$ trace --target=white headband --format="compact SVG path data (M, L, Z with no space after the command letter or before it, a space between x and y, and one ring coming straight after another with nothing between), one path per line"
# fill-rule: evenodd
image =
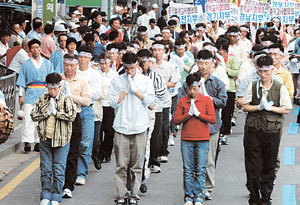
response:
M152 61L152 57L141 57L140 59L143 61Z
M214 62L216 61L212 58L208 58L210 59L198 59L195 61L200 62Z
M146 35L148 33L146 32L139 32L139 35Z
M168 29L164 29L163 28L162 33L165 32L166 32L170 33L170 30Z
M64 63L77 64L78 64L78 60L76 59L68 58L64 58Z
M118 53L118 49L116 48L112 48L106 52L113 52Z
M199 31L206 31L206 29L202 27L198 27L198 29L196 26L196 30Z
M213 52L216 52L218 50L214 47L209 45L207 47L206 45L203 49Z
M129 64L123 63L123 66L127 67L128 66L133 66L138 64L138 62L134 62L136 63Z
M119 51L119 53L124 54L126 53L126 48L125 50L123 49Z
M249 29L246 27L240 27L240 31L244 31L249 32Z
M175 45L176 49L185 49L186 48L186 44L182 44L184 45Z
M134 47L127 47L127 52L136 53L136 51Z
M274 43L272 42L268 40L269 41L261 41L261 44L264 45L268 46Z
M58 84L46 83L46 87L49 88L57 88L61 86L62 86L63 82L64 81L60 81Z
M259 54L261 55L257 55L254 57L254 61L257 61L259 57L266 56L266 54Z
M156 48L160 48L164 49L166 47L162 44L154 44L153 46L152 44L152 49Z
M110 63L112 61L109 59L100 59L99 62L101 64Z
M283 55L283 52L278 48L270 48L269 51L269 53L276 53L282 55Z
M275 67L273 65L265 66L267 65L260 67L256 68L259 70L271 70Z
M236 36L240 34L240 32L232 32L228 33L229 37L231 34L232 36Z
M201 81L194 81L191 86L200 86L201 85Z
M164 37L159 36L155 37L156 42L157 41L160 41L164 39L162 38Z
M81 51L78 55L78 56L82 56L92 58L92 54L87 52Z

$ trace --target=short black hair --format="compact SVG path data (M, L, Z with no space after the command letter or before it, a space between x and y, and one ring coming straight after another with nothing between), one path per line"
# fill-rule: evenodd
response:
M44 28L44 30L45 34L49 34L53 32L54 28L54 26L50 24L46 24Z
M149 21L149 24L154 23L156 23L155 19L153 18L152 17Z
M78 60L78 56L76 55L71 55L68 53L64 55L64 59L74 59Z
M66 46L67 46L71 43L75 43L77 46L77 40L75 38L71 37L67 39Z
M108 44L106 50L108 51L114 48L118 49L118 45L115 43L110 43L112 44Z
M118 31L111 31L108 35L108 40L111 41L116 40L114 39L118 38L119 34Z
M84 34L90 31L91 30L87 27L89 26L80 26L79 28L78 26L78 31L80 34Z
M46 83L49 84L57 84L62 80L62 76L59 74L55 72L54 73L48 74L46 77Z
M87 53L93 54L93 49L88 46L89 45L84 44L82 45L78 48L78 53L82 52L86 52Z
M42 21L34 21L33 24L33 30L39 29L42 25L43 24Z
M29 41L28 44L29 50L33 44L39 44L37 45L41 46L41 42L37 39L33 39Z
M101 33L103 34L99 34L101 35L99 36L100 40L108 40L108 35L105 33Z
M268 66L273 65L273 58L269 55L268 54L263 56L262 56L258 58L256 63L258 67Z
M197 28L201 28L200 27L206 28L206 25L203 23L198 23L194 26Z
M146 32L147 31L147 27L145 26L141 26L137 28L137 32Z
M201 78L199 74L199 73L196 72L196 73L189 74L186 79L186 82L188 86L190 86L196 81L197 82L201 80Z
M223 49L223 50L228 51L230 45L230 41L226 40L228 39L223 38L219 38L216 43L216 47L218 50Z
M86 21L84 20L88 20L88 18L86 17L82 17L78 20L81 22Z
M126 64L133 64L137 62L138 58L137 54L133 53L130 53L129 52L125 53L122 57L122 62Z
M84 36L84 40L87 44L87 42L92 41L93 43L94 39L94 35L92 33L88 33Z
M58 43L60 41L60 37L64 36L67 37L68 40L68 38L67 34L63 33L59 35L58 38Z
M96 18L100 15L102 17L101 13L98 11L94 11L91 16L92 19Z
M207 50L200 50L197 55L197 59L202 59L207 60L208 59L213 58L213 56L211 52Z
M151 52L147 49L142 49L138 51L137 54L139 58L148 57L152 57L153 56Z
M99 28L100 27L100 23L96 22L93 22L91 27L93 31L94 30L95 30Z
M278 43L275 43L271 45L270 44L269 48L279 48L282 53L284 53L284 46L283 48L282 44Z
M0 37L10 36L10 34L9 30L5 29L3 29L0 33Z
M165 16L167 13L167 12L164 8L161 12L161 16Z
M143 6L142 6L141 10L142 14L145 14L147 12L147 8Z
M112 26L115 20L116 22L118 20L121 24L121 19L117 17L116 18L112 18L109 22L109 25Z
M132 1L131 4L132 6L136 6L137 4L137 2L136 1Z
M127 48L127 47L126 43L122 42L121 43L117 43L118 51L120 52L122 50L126 50Z
M168 25L170 26L174 26L178 24L177 23L176 20L172 19L168 21Z
M227 31L227 33L229 33L233 32L234 33L239 32L239 28L236 26L230 26Z

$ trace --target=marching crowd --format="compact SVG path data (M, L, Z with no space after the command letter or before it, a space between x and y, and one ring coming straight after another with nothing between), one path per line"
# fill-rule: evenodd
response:
M57 205L65 198L71 198L76 185L85 185L91 160L99 171L103 162L110 162L113 148L116 161L115 180L118 196L115 200L115 204L138 204L138 192L147 193L147 181L151 173L161 173L160 163L168 163L169 146L174 146L174 139L180 131L182 156L184 175L184 205L203 205L205 200L212 200L212 193L216 184L215 179L216 163L221 145L228 145L232 131L231 127L237 125L236 116L242 110L247 114L245 126L244 143L245 166L250 205L271 205L271 195L276 174L280 166L278 152L283 123L283 115L288 113L292 108L292 101L298 105L300 101L300 83L298 58L300 58L300 28L296 25L282 25L277 17L261 25L253 23L229 25L225 22L217 21L195 24L179 24L178 16L168 16L168 8L164 7L160 12L157 4L153 4L151 10L147 12L147 8L132 1L132 8L117 6L115 15L107 22L105 13L94 9L89 13L85 13L80 5L66 18L68 22L60 20L52 24L43 25L41 18L33 18L32 23L32 30L25 34L26 20L17 16L11 26L12 31L4 29L0 34L0 64L14 70L18 75L16 84L19 89L19 98L20 110L17 117L23 119L22 136L25 152L30 152L34 143L34 150L40 152L41 186L41 205Z

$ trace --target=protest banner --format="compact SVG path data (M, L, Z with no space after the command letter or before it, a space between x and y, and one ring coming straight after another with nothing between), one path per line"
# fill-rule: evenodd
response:
M173 4L169 8L169 18L173 15L177 15L179 18L179 24L188 24L194 25L201 22L205 22L205 15L202 10L202 6L196 6L188 4L175 4L177 3Z
M239 10L240 8L240 23L253 22L258 23L262 23L269 20L270 18L270 16L268 14L268 13L270 9L270 4L268 4L268 3L256 0L246 0L240 5Z
M294 24L295 22L295 1L283 1L273 0L271 3L270 15L273 19L275 17L279 18L281 23L284 24Z
M225 20L229 20L230 16L231 1L229 0L207 0L206 4L205 5L206 20L208 21Z

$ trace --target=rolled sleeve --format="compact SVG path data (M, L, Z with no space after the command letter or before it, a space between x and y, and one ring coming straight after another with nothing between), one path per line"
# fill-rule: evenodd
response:
M292 109L293 107L290 99L288 90L287 89L284 85L282 85L280 91L280 106L286 109Z

